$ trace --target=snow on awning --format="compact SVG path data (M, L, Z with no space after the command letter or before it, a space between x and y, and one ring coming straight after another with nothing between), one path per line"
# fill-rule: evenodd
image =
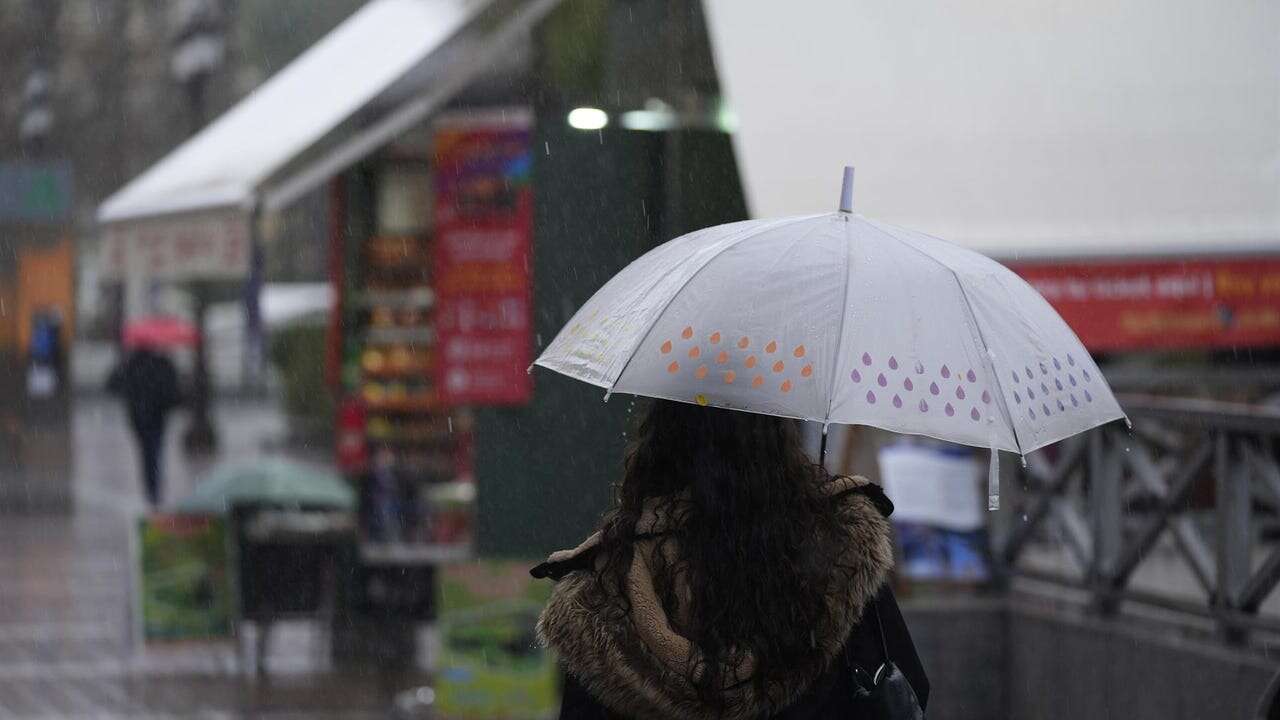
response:
M258 207L277 208L299 197L423 119L511 49L501 45L545 15L559 0L373 0L215 121L100 204L97 218L104 230L104 277L146 276L174 280L188 278L233 279L248 274L251 217Z
M258 190L273 174L371 101L443 43L488 4L488 0L376 0L368 4L223 115L106 200L99 208L98 221L108 223L218 207L250 207Z
M1122 0L1088 4L1088 11L1064 12L1056 2L990 3L973 0L928 6L855 0L839 3L791 3L784 14L772 3L708 0L705 5L721 85L739 123L733 140L749 207L759 217L829 211L838 203L831 189L847 163L857 167L855 211L946 238L1002 258L1205 255L1280 251L1280 4L1236 3L1228 12L1218 0Z

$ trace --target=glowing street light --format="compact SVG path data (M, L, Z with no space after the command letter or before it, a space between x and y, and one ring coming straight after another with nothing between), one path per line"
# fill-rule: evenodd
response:
M608 125L609 119L608 114L601 109L589 107L579 107L570 111L567 117L568 124L575 129L587 131L601 129Z

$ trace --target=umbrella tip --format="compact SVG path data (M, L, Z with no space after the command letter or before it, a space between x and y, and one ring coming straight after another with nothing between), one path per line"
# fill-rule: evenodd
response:
M853 198L854 166L845 166L843 172L843 177L839 211L846 213L852 213L853 209Z

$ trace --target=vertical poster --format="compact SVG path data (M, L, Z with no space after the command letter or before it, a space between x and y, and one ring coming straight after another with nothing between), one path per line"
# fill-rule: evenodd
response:
M152 515L138 521L140 563L139 594L142 636L147 640L164 639L168 640L230 637L232 630L232 602L225 525L221 518L190 515Z
M437 347L436 386L444 405L517 405L531 400L532 380L526 371L532 360L532 253L531 122L525 110L440 119L435 128L433 150L435 165L435 230L433 248L433 282L436 295L435 326Z

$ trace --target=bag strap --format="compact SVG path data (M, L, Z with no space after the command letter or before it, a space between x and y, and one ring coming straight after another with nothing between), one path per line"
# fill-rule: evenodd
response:
M891 661L887 646L887 642L878 606L878 599L873 598L871 602L872 607L876 620L877 630L881 645L883 658L886 663Z

